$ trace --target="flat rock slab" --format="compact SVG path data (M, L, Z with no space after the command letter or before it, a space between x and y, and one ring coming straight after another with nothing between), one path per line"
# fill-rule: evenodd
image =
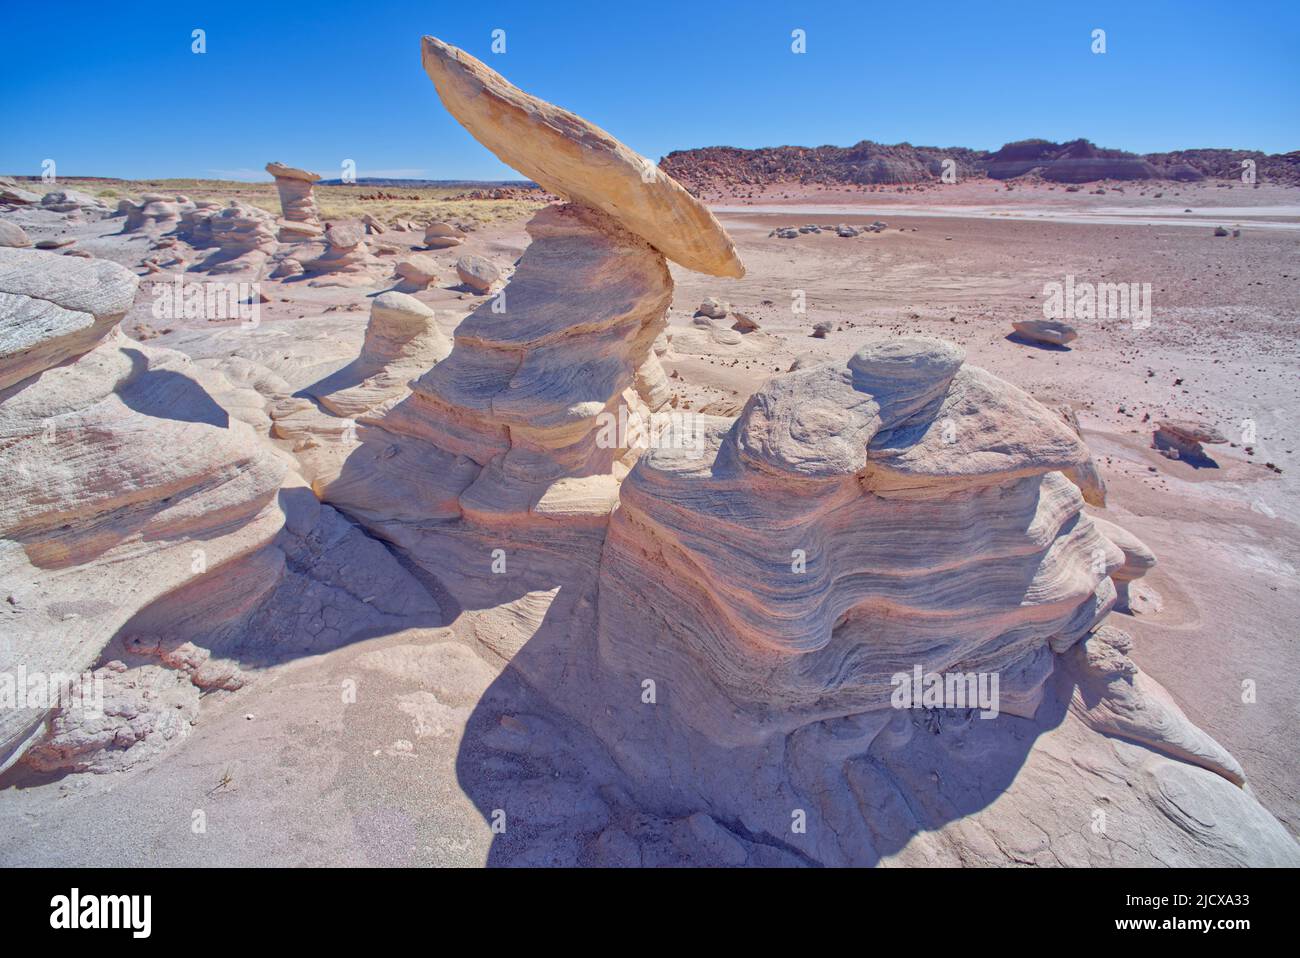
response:
M578 116L521 91L474 57L433 37L422 38L423 64L448 111L495 155L549 191L604 212L671 259L688 268L710 275L741 277L745 272L733 243L710 211L670 176L602 130Z

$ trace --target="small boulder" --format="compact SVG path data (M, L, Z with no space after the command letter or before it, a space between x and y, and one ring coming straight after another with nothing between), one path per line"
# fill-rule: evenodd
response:
M1213 426L1200 420L1159 420L1154 437L1154 446L1169 458L1180 458L1193 460L1207 458L1202 444L1224 444L1228 440Z
M395 273L403 280L406 287L421 290L427 288L431 284L437 282L438 262L426 255L413 254L399 261L395 267Z
M456 263L457 274L462 283L482 293L488 292L494 283L500 279L500 272L492 262L481 256L473 255L464 255Z
M702 302L696 311L696 315L704 316L713 319L722 319L726 317L730 309L729 304L721 301L713 297L709 297Z
M1078 331L1072 326L1061 321L1040 319L1014 321L1012 325L1016 333L1026 340L1062 347L1078 338Z
M0 220L0 247L22 248L31 246L32 242L23 229L16 224Z

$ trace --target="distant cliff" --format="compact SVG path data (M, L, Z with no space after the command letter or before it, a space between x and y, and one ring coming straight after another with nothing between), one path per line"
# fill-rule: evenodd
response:
M939 181L948 159L957 178L986 177L1003 180L1027 175L1062 183L1082 183L1103 180L1161 180L1194 181L1206 178L1241 179L1243 160L1254 160L1257 182L1300 186L1300 151L1273 155L1248 150L1200 149L1142 155L1098 147L1083 138L1063 144L1037 139L1009 143L994 153L960 147L918 147L907 144L887 145L864 141L849 147L776 147L747 150L729 147L711 147L671 152L660 162L662 168L695 192L719 191L731 192L778 183L861 185L904 185Z

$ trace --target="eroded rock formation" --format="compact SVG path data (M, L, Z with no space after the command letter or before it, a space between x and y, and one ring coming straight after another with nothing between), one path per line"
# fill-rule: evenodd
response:
M320 236L319 212L314 199L313 184L321 179L320 174L295 168L273 161L266 165L265 170L274 177L282 209L279 238L283 242L294 242Z
M773 380L750 400L738 420L710 422L700 456L650 450L625 483L601 565L602 652L610 662L635 671L672 676L675 707L713 739L753 736L888 706L892 675L920 663L926 672L979 671L1000 673L1003 710L1032 716L1054 657L1090 630L1115 600L1106 569L1119 567L1120 557L1081 513L1082 497L1058 471L1084 461L1087 450L1063 423L1019 390L975 367L964 366L961 349L938 340L892 340L860 350L845 366L821 364ZM691 609L683 619L648 610ZM1092 567L1097 549L1107 554L1102 569ZM752 729L737 718L749 712Z

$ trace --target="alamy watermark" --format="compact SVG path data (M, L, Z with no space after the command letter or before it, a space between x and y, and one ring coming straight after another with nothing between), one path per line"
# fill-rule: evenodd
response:
M891 694L891 706L897 709L959 709L978 708L982 719L996 718L999 713L999 672L944 673L924 672L919 664L914 666L911 673L903 672L895 673L890 679L895 691Z
M253 329L260 325L261 290L258 282L222 282L216 281L188 282L178 275L170 282L157 282L152 285L153 300L151 311L153 318L161 320L238 320L242 328Z
M57 708L67 711L81 711L89 718L103 717L104 697L104 678L89 672L76 673L29 671L21 663L15 672L0 672L0 709L36 709L45 710Z
M698 454L703 452L703 424L695 413L682 411L660 412L645 414L620 403L617 414L610 411L601 412L596 418L597 430L595 441L599 449L645 449L688 451Z
M1073 274L1067 274L1064 283L1052 281L1045 283L1042 291L1044 295L1043 312L1045 318L1051 320L1130 320L1135 330L1147 329L1151 324L1152 312L1152 292L1150 283L1107 283L1077 282Z

